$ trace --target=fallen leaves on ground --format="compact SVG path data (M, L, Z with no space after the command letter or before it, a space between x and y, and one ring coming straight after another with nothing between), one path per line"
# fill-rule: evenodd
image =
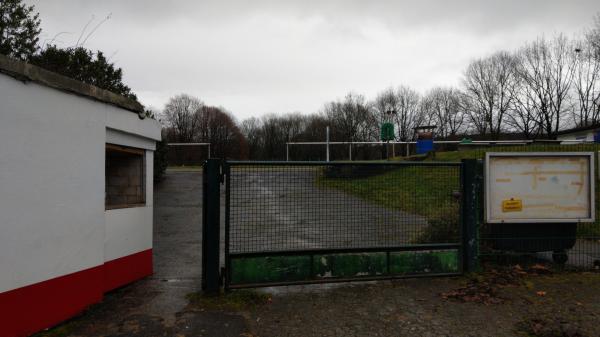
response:
M498 290L503 287L521 284L521 278L526 275L531 274L535 274L539 275L552 273L546 266L539 264L535 264L526 270L519 265L509 268L499 270L494 268L485 273L471 279L466 286L440 294L442 298L456 300L463 302L473 302L487 304L485 305L502 303L506 300L500 297ZM537 295L542 296L547 294L540 290Z
M541 337L586 337L586 335L575 325L562 322L559 318L556 317L552 318L538 318L526 320L520 323L520 330L530 336Z

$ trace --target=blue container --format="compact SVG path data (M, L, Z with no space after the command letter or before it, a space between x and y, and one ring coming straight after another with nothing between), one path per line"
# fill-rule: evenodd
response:
M431 151L433 151L433 140L431 139L426 139L422 140L417 140L416 145L416 153L419 154L425 154Z

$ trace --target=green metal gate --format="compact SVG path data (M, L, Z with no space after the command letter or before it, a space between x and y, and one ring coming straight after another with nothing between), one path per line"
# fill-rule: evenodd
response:
M430 276L456 275L473 268L476 262L475 242L474 238L477 218L477 205L476 161L469 160L462 162L367 162L363 163L299 162L208 162L205 166L204 251L214 263L204 260L208 270L203 272L204 288L209 291L217 276L221 278L226 289L250 287ZM219 211L221 202L216 191L224 183L224 266L218 275L214 256L205 249L212 249L220 231Z

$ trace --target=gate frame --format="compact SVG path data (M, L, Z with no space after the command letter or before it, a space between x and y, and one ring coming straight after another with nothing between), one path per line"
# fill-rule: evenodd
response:
M203 166L203 189L202 218L202 274L201 287L204 292L209 293L219 293L222 282L220 275L220 187L223 177L221 172L222 166L221 160L217 159L208 159Z
M350 163L340 162L300 162L278 161L222 161L218 159L208 159L204 165L204 186L207 190L203 191L203 244L202 289L207 292L219 291L219 283L223 285L225 290L243 288L324 283L353 282L406 278L446 276L455 276L477 269L477 229L480 214L479 210L481 177L481 166L476 159L464 159L460 162L354 162ZM459 167L460 193L459 224L459 240L454 243L405 245L389 247L378 247L294 250L240 253L230 253L230 196L231 188L230 176L231 166L243 166L241 165L264 166L345 166L368 165ZM387 253L388 271L390 252L405 251L447 250L456 248L458 256L458 272L448 273L369 276L350 278L311 279L309 280L231 285L231 257L289 256L300 255L308 255L312 258L317 254L376 252ZM218 267L220 263L220 184L225 184L225 243L224 251L225 265L220 274Z

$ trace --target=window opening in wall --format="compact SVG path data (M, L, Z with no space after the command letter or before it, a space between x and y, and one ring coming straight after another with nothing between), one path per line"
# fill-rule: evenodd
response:
M145 169L144 150L130 147L110 144L106 144L105 161L105 209L111 209L145 206Z

